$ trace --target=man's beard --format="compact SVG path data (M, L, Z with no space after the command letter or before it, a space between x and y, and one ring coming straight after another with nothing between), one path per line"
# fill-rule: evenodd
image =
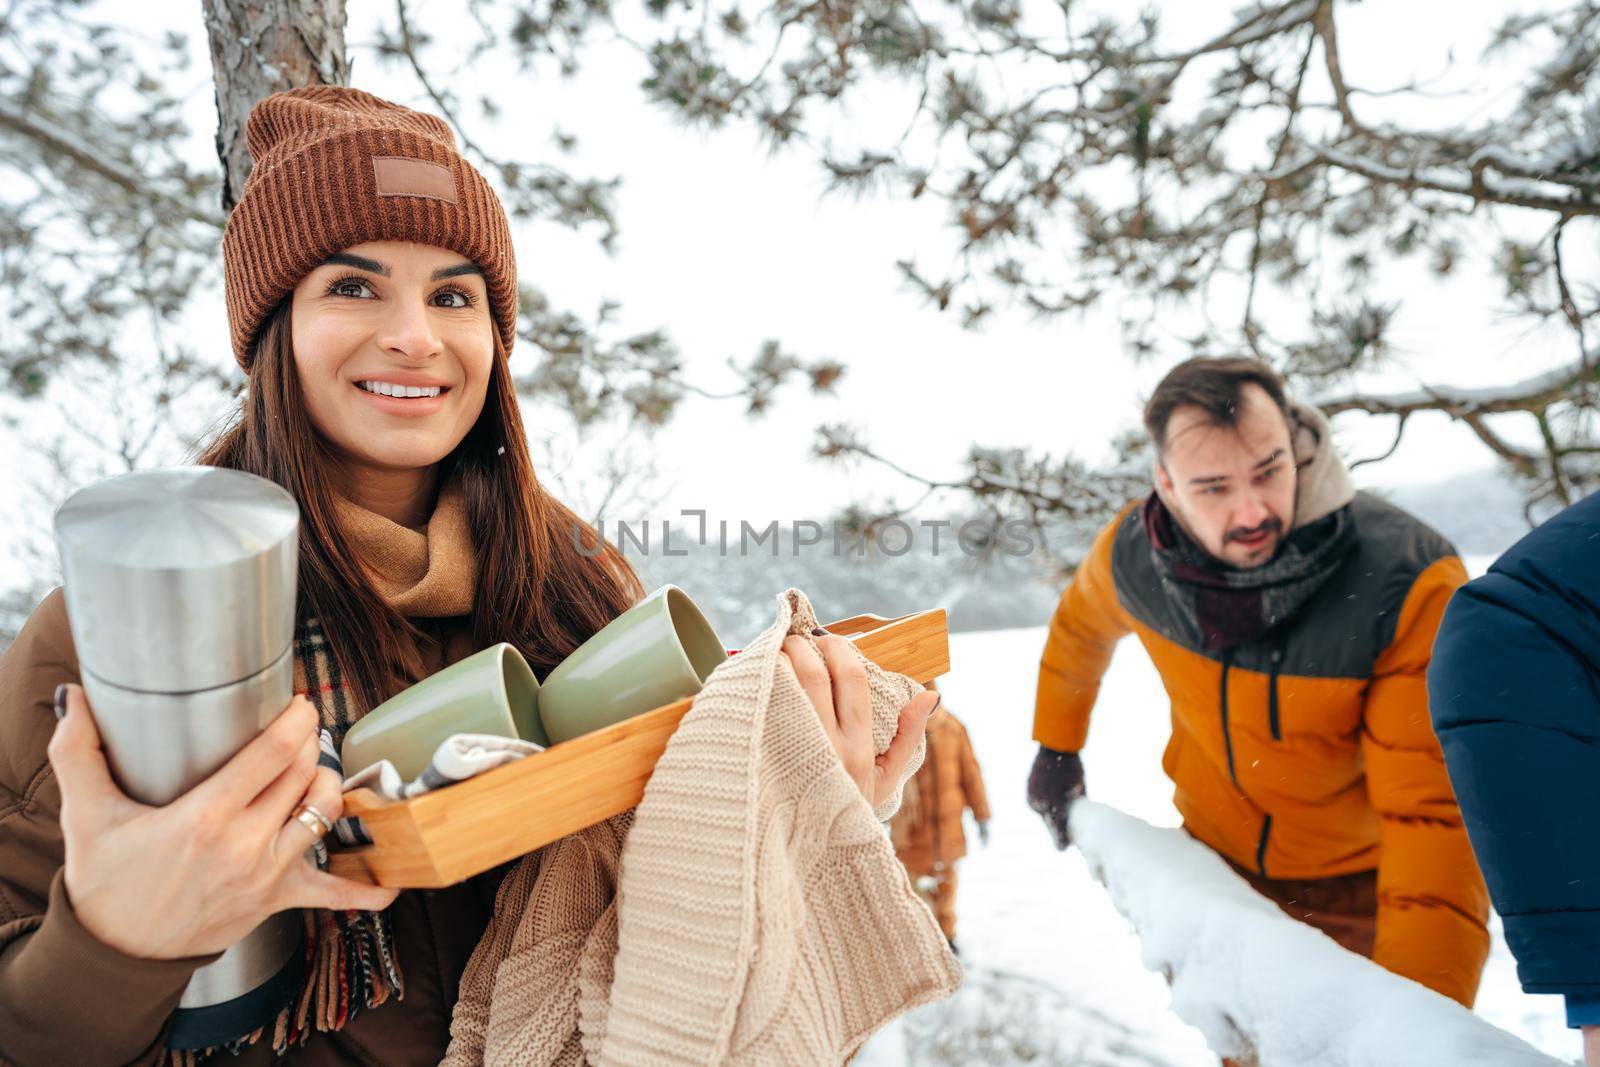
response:
M1273 517L1252 528L1237 527L1229 530L1223 535L1221 563L1236 569L1248 570L1266 564L1283 542L1284 524L1280 519ZM1247 554L1243 557L1230 560L1225 556L1229 545L1237 545ZM1250 544L1247 540L1265 534L1258 544Z

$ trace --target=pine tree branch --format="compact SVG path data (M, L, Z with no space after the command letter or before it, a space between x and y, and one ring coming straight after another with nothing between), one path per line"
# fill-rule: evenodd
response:
M1478 202L1499 204L1553 212L1562 217L1600 216L1600 201L1579 191L1565 197L1540 193L1535 185L1505 185L1493 183L1483 176L1464 177L1419 169L1402 169L1374 162L1328 145L1318 145L1309 147L1309 154L1277 170L1258 173L1258 179L1269 182L1289 180L1310 170L1321 163L1408 191L1428 190L1469 197Z
M1226 31L1187 51L1143 56L1129 56L1127 61L1140 66L1176 65L1180 69L1194 60L1204 56L1237 49L1269 40L1314 17L1319 0L1292 0L1274 7L1262 6L1241 18ZM1103 53L1094 47L1056 51L1046 48L1036 40L1029 40L1025 46L1028 51L1061 64L1068 64L1103 60Z
M1412 392L1385 395L1349 394L1331 397L1317 402L1316 406L1330 417L1348 411L1359 410L1370 414L1400 416L1425 411L1443 412L1459 418L1519 411L1538 412L1566 396L1576 386L1596 378L1591 357L1574 366L1563 366L1507 385L1482 388L1466 388L1446 386L1425 386Z
M1528 478L1536 477L1539 472L1538 458L1534 455L1511 445L1492 429L1482 414L1461 414L1460 419L1490 451L1510 464L1517 473Z
M1001 494L1015 498L1030 508L1050 513L1081 510L1087 497L1091 507L1114 510L1127 502L1119 497L1105 492L1097 478L1084 478L1072 486L1073 493L1052 492L1002 475L974 470L967 476L958 480L930 478L913 472L859 441L826 440L828 433L823 430L825 441L816 451L830 458L839 459L849 456L868 460L932 491L958 491L980 499Z
M1484 168L1491 167L1505 175L1572 187L1593 192L1600 189L1600 172L1585 173L1561 169L1573 163L1572 153L1530 159L1518 156L1501 144L1487 144L1475 150L1466 162L1474 174L1481 173ZM1600 163L1600 145L1590 144L1590 149Z
M414 75L434 105L455 129L465 148L491 164L497 162L470 135L456 112L436 87L421 62L416 50L416 44L405 0L395 0L396 15L401 39L400 46Z
M1560 300L1562 313L1577 339L1581 365L1587 370L1590 366L1589 354L1586 346L1585 319L1578 307L1567 277L1562 246L1562 241L1568 220L1564 217L1555 226L1552 237L1553 260L1552 268Z
M1320 0L1313 22L1316 35L1322 41L1326 72L1333 90L1336 107L1344 123L1352 132L1374 138L1374 133L1356 119L1350 101L1350 92L1343 74L1333 20L1332 0Z
M1547 412L1541 410L1536 417L1549 462L1548 466L1554 491L1563 506L1569 506L1574 502L1572 493L1560 463L1560 447L1553 432Z
M507 189L508 207L514 215L519 213L517 200L538 196L544 203L543 207L558 221L575 227L583 222L598 222L606 228L600 244L609 250L617 232L617 223L605 198L604 187L581 182L549 163L503 159L492 154L472 136L447 92L440 89L423 64L418 51L419 43L406 0L395 0L395 10L400 37L398 49L436 110L455 131L464 149L495 170ZM532 179L523 172L532 172Z
M1262 238L1271 186L1264 182L1254 207L1252 233L1252 245L1248 269L1248 285L1242 318L1241 331L1247 344L1258 359L1265 359L1259 345L1259 331L1254 318L1254 305L1260 272L1263 243ZM1317 36L1314 30L1308 37L1293 86L1286 103L1287 118L1274 150L1271 168L1278 167L1290 144L1295 123L1299 115L1299 102Z
M1316 34L1323 43L1326 72L1332 87L1336 109L1351 136L1388 147L1426 145L1436 154L1458 157L1470 151L1467 163L1469 178L1465 181L1420 178L1415 167L1405 179L1378 177L1379 166L1369 163L1364 170L1357 167L1354 155L1337 162L1331 150L1320 153L1327 162L1372 178L1412 188L1430 188L1469 195L1479 200L1560 212L1565 218L1577 214L1600 214L1600 206L1591 199L1600 189L1600 175L1562 170L1570 159L1521 160L1502 144L1482 144L1486 137L1449 136L1441 133L1374 129L1357 119L1350 101L1354 91L1345 81L1334 22L1332 0L1321 0L1314 21ZM1506 176L1574 187L1573 198L1552 198L1527 190L1491 186L1485 172L1491 166ZM1399 174L1391 168L1380 168L1391 174Z
M1547 412L1552 405L1571 397L1573 390L1594 380L1592 362L1586 357L1576 366L1560 367L1509 385L1484 388L1426 386L1413 392L1378 396L1357 393L1318 401L1317 406L1330 418L1344 412L1357 410L1376 415L1397 417L1400 421L1395 445L1408 417L1421 411L1440 412L1466 425L1490 451L1510 464L1520 474L1531 479L1540 475L1543 468L1539 455L1514 446L1492 428L1488 420L1493 415L1521 412L1535 416L1544 435L1549 466L1558 498L1567 499L1564 478L1557 470L1562 454L1550 431Z
M44 150L70 159L73 163L139 198L154 200L179 217L206 225L220 232L223 226L223 219L189 202L153 187L147 178L110 160L103 151L83 142L75 134L6 98L0 96L0 127L26 138Z
M1353 461L1348 464L1349 470L1353 471L1363 466L1382 462L1390 458L1397 452L1402 441L1408 422L1408 415L1401 415L1396 419L1395 434L1390 446L1386 451L1378 455L1367 457Z

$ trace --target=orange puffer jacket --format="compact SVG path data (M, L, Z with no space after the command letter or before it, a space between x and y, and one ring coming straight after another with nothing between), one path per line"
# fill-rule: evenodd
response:
M955 716L941 706L928 722L926 756L921 767L905 789L901 807L891 822L890 835L900 861L914 874L928 874L965 856L967 849L962 817L969 807L978 823L985 823L991 818L981 773L965 728Z
M1130 505L1098 538L1061 599L1050 626L1038 682L1034 738L1051 749L1077 752L1085 743L1093 704L1116 642L1130 632L1138 636L1163 680L1171 705L1172 732L1162 763L1175 785L1175 802L1189 832L1233 861L1268 878L1307 879L1377 869L1379 903L1375 961L1470 1007L1488 950L1486 889L1471 850L1430 720L1424 676L1445 604L1467 575L1449 543L1414 518L1371 495L1357 494L1351 506L1358 546L1294 617L1265 637L1230 650L1207 652L1185 642L1175 599L1166 596L1137 507Z

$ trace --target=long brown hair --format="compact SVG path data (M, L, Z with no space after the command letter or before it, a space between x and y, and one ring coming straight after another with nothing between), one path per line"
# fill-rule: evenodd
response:
M633 570L617 550L544 489L534 473L505 347L493 329L493 366L482 413L461 443L443 462L442 476L460 481L478 561L471 632L478 648L505 640L519 649L541 677L588 637L641 597L643 591ZM377 593L335 519L338 488L326 474L336 466L330 447L309 418L293 356L288 297L262 326L250 370L248 389L238 412L213 440L200 448L197 463L246 471L279 483L300 505L298 617L316 617L362 713L390 695L415 668L415 644L422 632Z

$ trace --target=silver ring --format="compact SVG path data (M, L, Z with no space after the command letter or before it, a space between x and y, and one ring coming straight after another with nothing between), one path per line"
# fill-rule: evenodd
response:
M303 804L297 808L293 818L307 828L319 840L333 831L333 824L321 811L311 804Z

